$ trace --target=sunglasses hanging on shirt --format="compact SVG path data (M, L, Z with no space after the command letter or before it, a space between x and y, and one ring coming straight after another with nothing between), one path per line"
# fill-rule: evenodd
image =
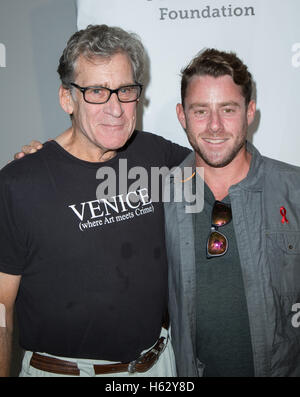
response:
M225 255L228 249L228 240L225 235L218 231L219 228L229 223L232 219L232 213L230 204L226 204L219 201L215 201L212 211L211 220L211 231L207 241L207 258L219 257Z

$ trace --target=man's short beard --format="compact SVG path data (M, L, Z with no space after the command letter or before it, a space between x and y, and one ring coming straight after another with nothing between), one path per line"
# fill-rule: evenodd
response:
M218 162L218 160L214 161L214 162L206 156L206 154L202 152L198 146L196 146L192 145L195 151L202 160L209 166L215 168L222 168L226 166L231 163L246 143L246 136L241 140L237 146L233 148L232 152L229 153L228 156Z

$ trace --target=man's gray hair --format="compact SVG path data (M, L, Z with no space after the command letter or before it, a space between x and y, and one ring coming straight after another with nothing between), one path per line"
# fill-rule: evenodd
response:
M118 53L123 52L127 54L131 62L133 71L133 76L135 83L141 83L144 71L145 59L145 51L140 39L135 33L130 33L118 27L110 27L106 25L90 25L85 29L81 30L72 35L67 44L60 59L59 65L57 70L61 80L62 84L65 88L71 88L70 83L74 82L76 62L80 55L92 60L95 56L104 57L110 57Z

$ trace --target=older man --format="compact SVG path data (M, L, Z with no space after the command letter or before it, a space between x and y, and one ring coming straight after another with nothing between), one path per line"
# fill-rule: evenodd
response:
M136 376L176 376L174 361L167 331L163 325L167 304L167 264L165 248L162 201L152 202L149 187L144 185L127 191L121 188L120 164L131 169L138 166L150 173L151 167L172 167L179 164L188 154L188 150L152 134L135 130L137 106L142 90L141 80L143 72L144 50L138 38L118 28L96 25L75 33L70 39L61 57L58 70L62 84L59 91L60 105L71 116L72 124L69 129L47 144L38 153L7 165L0 173L0 299L1 313L0 336L0 374L7 375L9 370L10 350L15 299L19 323L20 343L25 350L21 376L72 376L85 375L126 376L130 373ZM109 197L99 196L99 177L104 184L106 169L115 172L115 192Z

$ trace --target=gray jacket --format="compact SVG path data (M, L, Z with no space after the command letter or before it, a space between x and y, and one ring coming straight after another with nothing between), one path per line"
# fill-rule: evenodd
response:
M300 376L300 168L261 156L252 144L247 143L247 150L252 153L251 165L247 177L239 183L231 187L229 191L232 209L234 226L239 252L248 308L255 374L255 376ZM166 224L166 238L169 266L169 307L171 323L172 341L176 357L178 376L201 376L204 364L197 360L195 352L196 319L195 310L195 292L196 287L194 237L192 214L186 213L187 202L165 202ZM194 153L191 153L179 167L190 167L194 165ZM182 184L171 177L171 191L182 188ZM283 216L286 210L285 220Z

